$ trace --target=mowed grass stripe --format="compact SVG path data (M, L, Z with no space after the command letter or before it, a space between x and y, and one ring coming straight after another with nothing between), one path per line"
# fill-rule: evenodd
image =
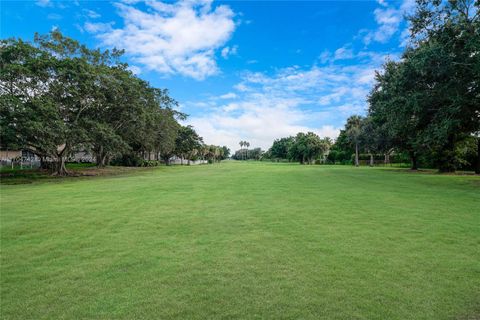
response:
M480 186L478 177L412 174L399 170L334 166L303 166L287 164L228 162L211 166L161 168L132 175L1 187L1 316L6 319L45 318L180 318L184 319L229 318L316 319L320 318L409 319L445 319L480 316Z

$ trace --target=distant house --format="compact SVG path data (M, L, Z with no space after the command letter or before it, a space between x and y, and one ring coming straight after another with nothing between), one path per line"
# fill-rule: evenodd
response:
M69 162L86 163L94 163L95 161L95 156L94 156L90 153L86 151L77 151L79 152L75 152L72 156L68 157L67 161Z
M174 164L193 165L204 164L208 163L208 161L199 159L194 161L186 159L182 159L181 157L180 157L175 156L171 157L169 162L170 164Z
M19 159L22 155L22 150L0 150L0 160L3 161L10 161L14 159Z
M0 166L13 166L17 165L21 166L40 167L40 158L33 153L29 151L25 150L0 150Z
M27 150L0 150L0 166L22 166L39 167L41 163L41 158L31 152ZM95 157L89 153L85 151L79 151L71 155L67 160L68 162L72 162L95 163ZM48 157L45 161L52 161Z

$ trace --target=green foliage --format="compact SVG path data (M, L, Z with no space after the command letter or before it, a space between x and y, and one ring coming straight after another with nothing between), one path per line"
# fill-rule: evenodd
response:
M226 146L222 146L221 159L224 160L230 157L230 149Z
M480 5L479 1L434 1L418 0L416 11L409 19L411 23L412 46L407 49L399 62L387 62L382 73L377 73L376 84L369 98L370 107L369 115L395 148L409 153L412 160L412 168L416 168L418 158L426 158L441 171L453 171L464 162L456 146L480 129L480 19L478 12Z
M157 160L144 160L141 166L144 167L153 167L161 165L161 162Z
M300 162L302 164L311 164L314 160L323 155L327 152L330 147L331 141L327 138L322 140L319 136L312 132L305 133L298 133L295 138L293 144L289 150L288 156L291 160Z
M295 141L295 137L286 137L284 138L276 139L273 143L272 147L269 150L269 157L272 159L288 159L289 151L293 145Z
M174 153L178 156L185 159L193 160L196 156L200 147L202 146L203 142L202 138L199 136L191 126L180 127L176 138Z
M19 39L1 40L0 53L0 119L1 147L26 149L38 155L44 161L55 163L54 169L58 175L66 174L65 159L72 153L82 148L94 154L98 166L104 166L117 157L116 163L123 163L129 165L142 165L143 155L151 153L168 160L177 151L183 153L192 151L191 141L187 139L177 139L179 133L184 134L185 130L178 124L177 119L184 120L186 116L173 109L179 104L168 95L168 90L154 88L148 83L136 77L128 70L128 66L119 60L123 52L116 50L110 51L92 50L65 36L56 30L47 35L36 35L34 43L27 43ZM202 141L197 135L196 140Z
M145 160L141 156L134 153L125 153L118 157L114 158L111 162L112 165L117 166L138 167L142 167Z
M328 138L321 139L319 136L312 132L305 133L299 133L294 137L288 137L275 140L271 148L270 148L265 156L270 159L277 161L282 160L297 161L303 164L306 163L310 164L327 154L332 143L330 139Z
M255 148L251 149L241 149L236 151L232 157L233 159L238 160L258 160L256 161L263 159L264 153L264 151L260 148Z

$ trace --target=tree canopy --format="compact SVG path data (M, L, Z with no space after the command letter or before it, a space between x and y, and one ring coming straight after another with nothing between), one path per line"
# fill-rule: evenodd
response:
M147 82L135 76L121 60L122 51L91 49L64 35L57 29L46 35L36 35L33 43L24 42L20 39L1 40L0 51L0 113L1 147L5 149L26 149L39 156L44 164L54 164L52 169L59 175L66 174L65 162L69 155L77 151L87 151L94 155L98 166L103 166L114 160L123 165L141 165L144 159L163 159L166 163L174 155L187 159L195 158L203 147L203 140L192 127L179 125L179 120L186 120L186 115L175 110L178 104L169 94L167 89L154 88ZM223 149L219 154L229 153L227 149ZM217 154L216 159L222 158Z

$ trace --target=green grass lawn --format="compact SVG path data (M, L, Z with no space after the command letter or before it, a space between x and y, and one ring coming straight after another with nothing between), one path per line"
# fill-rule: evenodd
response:
M480 177L409 173L398 169L355 168L340 166L305 166L285 164L228 162L216 165L184 167L163 167L121 176L1 186L1 317L5 319L49 319L72 318L121 319L237 319L478 319L480 315Z

